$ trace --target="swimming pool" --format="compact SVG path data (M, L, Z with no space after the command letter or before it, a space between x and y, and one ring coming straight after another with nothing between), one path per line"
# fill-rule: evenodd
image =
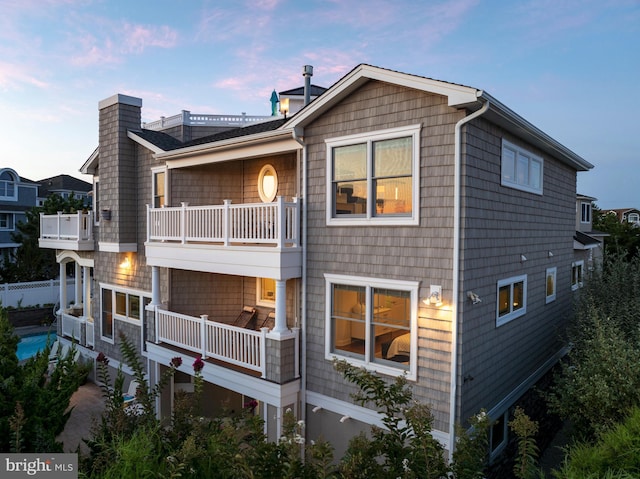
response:
M52 344L56 339L56 334L54 333L49 334L45 333L36 334L22 337L18 344L17 353L18 360L21 361L29 358L33 356L38 352L42 350L46 347L47 339L48 337Z

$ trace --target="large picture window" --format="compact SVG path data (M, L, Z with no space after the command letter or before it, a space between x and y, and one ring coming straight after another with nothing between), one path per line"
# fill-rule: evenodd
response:
M525 314L526 313L527 291L527 276L523 275L501 280L497 284L498 293L497 296L497 309L496 326L500 326Z
M543 190L543 159L526 150L519 147L503 139L502 146L502 185L538 194L542 194Z
M102 320L101 333L103 339L113 340L114 328L114 319L140 325L141 320L144 316L144 308L151 302L151 294L139 291L107 285L101 285L102 294L101 315Z
M332 275L325 275L327 287L327 320L326 357L330 359L336 356L341 357L356 365L365 366L385 374L395 375L406 373L410 379L416 379L417 343L417 303L418 283Z
M374 133L353 135L327 140L327 167L329 171L327 189L327 220L329 224L380 222L399 224L417 224L418 193L419 139L420 125L379 131Z

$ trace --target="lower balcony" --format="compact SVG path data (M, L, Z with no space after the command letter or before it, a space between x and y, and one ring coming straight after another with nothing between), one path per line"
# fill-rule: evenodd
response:
M93 318L88 318L82 315L82 308L71 308L67 310L59 312L59 317L61 321L61 333L63 337L69 338L75 340L79 345L93 348L95 344L94 327Z
M282 384L299 378L299 329L295 328L289 334L277 335L270 333L268 328L264 327L257 331L209 320L207 315L195 317L156 308L155 315L155 343L160 346L164 345L176 348L176 352L186 350L201 356L204 361L208 360L275 383Z

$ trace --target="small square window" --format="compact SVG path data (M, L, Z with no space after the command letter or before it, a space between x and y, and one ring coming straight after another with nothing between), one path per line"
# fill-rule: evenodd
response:
M502 280L498 282L496 326L500 326L525 314L526 313L527 291L527 276L523 275Z

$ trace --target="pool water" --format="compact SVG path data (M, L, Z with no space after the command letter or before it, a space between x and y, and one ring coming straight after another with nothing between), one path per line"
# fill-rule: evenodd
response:
M17 356L20 361L27 359L36 355L36 353L44 349L47 343L47 338L52 344L56 339L56 334L54 333L48 334L44 333L42 334L38 334L22 337L17 348Z

